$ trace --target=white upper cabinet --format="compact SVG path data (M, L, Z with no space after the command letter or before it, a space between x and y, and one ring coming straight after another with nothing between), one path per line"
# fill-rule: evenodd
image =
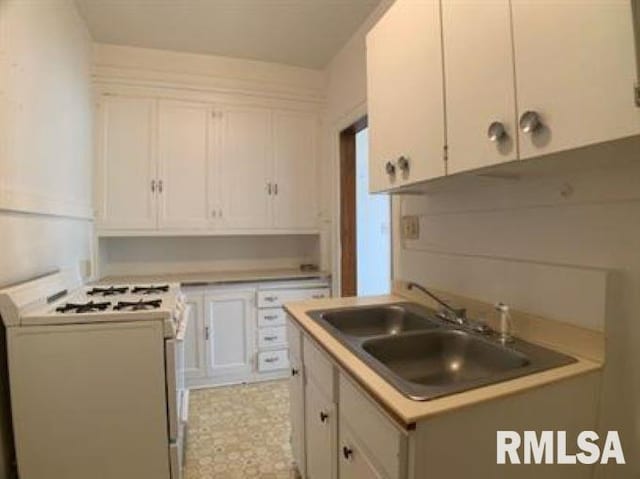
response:
M275 183L272 189L274 200L274 224L276 228L292 229L299 228L313 228L317 224L316 205L316 187L317 183L316 164L316 144L317 120L314 114L286 112L275 112L273 116L273 124L275 172Z
M440 176L445 175L444 152L445 136L440 9L438 0L397 0L367 36L368 119L370 132L370 190L379 191Z
M532 158L640 134L640 109L634 100L634 85L638 80L634 42L632 6L629 0L588 1L584 0L535 1L529 0L458 0L424 1L398 0L367 36L367 65L370 138L370 190L379 191L402 187L448 174L468 171L514 160ZM444 144L446 151L446 164L438 151Z
M108 235L150 234L150 229L162 234L232 234L258 231L265 233L311 231L317 229L316 166L318 123L317 114L311 110L288 111L276 109L234 105L211 105L203 102L171 100L160 100L113 95L102 95L100 104L98 172L96 176L98 208L99 234Z
M630 0L611 0L601 1L557 0L550 2L540 2L528 0L512 0L515 66L519 117L525 128L530 130L538 119L540 125L531 132L520 132L520 157L524 159L633 135L640 134L640 109L634 103L633 87L637 77L631 5Z
M98 158L98 169L96 193L98 201L97 220L101 228L126 229L153 229L156 224L155 191L156 165L154 154L156 101L152 99L117 96L103 96L99 105Z
M158 223L160 227L175 228L202 228L207 226L209 218L208 181L209 172L207 144L209 108L200 104L176 102L160 102L158 110L158 160L159 172L158 176L159 204Z
M490 2L451 0L442 0L442 19L446 93L446 117L448 156L447 166L449 174L517 159L517 123L509 0L495 0Z
M216 112L220 120L221 136L219 154L216 159L217 168L222 179L220 189L221 216L220 221L227 228L269 228L272 223L272 203L269 198L274 185L271 140L271 112L268 110L238 107L216 108Z

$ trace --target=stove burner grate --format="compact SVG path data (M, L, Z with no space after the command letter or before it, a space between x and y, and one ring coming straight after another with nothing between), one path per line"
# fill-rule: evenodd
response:
M103 287L95 287L85 293L88 295L95 296L93 295L100 296L109 296L128 293L129 287L117 287L111 286L107 288Z
M156 309L160 307L162 303L162 299L156 299L154 300L149 300L147 301L141 300L134 302L121 301L116 304L113 308L115 310L135 311L144 310Z
M75 313L82 313L103 311L107 309L111 304L110 302L103 302L95 303L94 301L90 301L86 303L68 303L55 309L60 313L66 313L70 312Z
M169 291L169 285L162 285L158 286L152 285L150 286L136 286L132 288L131 292L135 294L156 294Z

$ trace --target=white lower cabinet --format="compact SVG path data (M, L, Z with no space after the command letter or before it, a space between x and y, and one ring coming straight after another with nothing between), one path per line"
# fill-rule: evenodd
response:
M305 389L305 403L306 461L306 479L331 479L336 477L335 468L337 429L337 409L333 401L325 396L320 390L311 376L307 375Z
M290 379L292 443L295 461L303 478L308 479L405 479L407 466L407 435L350 381L322 349L302 331L292 319L287 320L287 332L291 346L290 355L292 374Z
M306 464L305 463L305 449L304 445L305 435L305 412L304 407L305 403L304 392L304 373L300 358L294 354L290 354L291 374L289 379L290 409L291 443L293 459L303 478L305 477Z
M551 424L575 438L581 430L595 430L597 421L597 400L601 374L597 371L524 392L428 416L409 425L400 423L319 345L293 319L287 318L287 324L292 372L290 379L292 444L294 458L303 479L401 479L493 477L504 479L534 479L541 476L537 467L524 468L520 465L497 465L495 457L495 435L497 429L526 430L544 430ZM593 468L587 465L575 465L571 468L544 466L544 479L588 479L593 477ZM576 404L575 397L585 398Z
M207 366L205 344L201 339L204 335L205 328L204 321L204 298L202 294L197 294L193 295L188 295L186 299L186 304L191 307L191 313L185 337L185 379L188 381L195 380L199 380L207 376Z
M255 313L253 304L254 296L253 290L247 291L227 291L205 295L205 339L207 343L207 365L211 377L217 378L223 382L233 382L238 378L248 375L252 369L252 358L251 343L253 324Z
M376 469L371 460L367 455L365 448L359 443L354 434L353 435L345 419L340 421L340 430L339 473L340 479L383 479L386 477Z
M243 283L235 285L220 285L184 287L187 303L192 306L192 317L185 341L186 387L204 387L288 377L290 369L289 347L285 319L286 315L282 307L283 301L303 300L330 296L327 282L323 280L303 280L287 282ZM266 303L267 307L262 307L264 298L278 298Z

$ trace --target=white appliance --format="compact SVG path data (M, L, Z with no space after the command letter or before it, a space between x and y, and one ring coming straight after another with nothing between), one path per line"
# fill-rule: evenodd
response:
M84 286L77 272L69 270L56 273L0 291L0 312L6 328L11 404L18 472L21 479L181 479L188 399L184 384L184 355L183 344L189 313L177 284Z

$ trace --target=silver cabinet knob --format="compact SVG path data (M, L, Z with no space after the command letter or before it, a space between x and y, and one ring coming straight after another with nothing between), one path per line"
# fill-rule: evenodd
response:
M408 158L404 156L400 156L397 161L397 165L400 170L405 172L409 170L409 160Z
M385 170L388 175L395 175L396 169L395 165L390 161L388 161L385 166Z
M498 142L506 137L506 131L503 123L498 121L493 121L490 125L487 132L488 137L490 141L494 142Z
M532 133L538 129L542 125L540 116L537 112L533 111L526 111L521 115L519 123L520 128L522 132L527 133Z

